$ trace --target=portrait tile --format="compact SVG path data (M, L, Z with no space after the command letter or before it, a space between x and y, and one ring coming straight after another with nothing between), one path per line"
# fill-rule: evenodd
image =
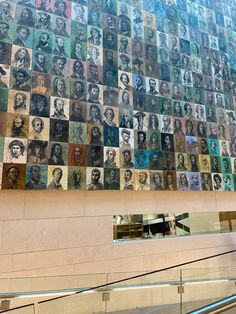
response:
M119 147L119 128L114 127L104 126L104 145L107 146Z
M170 83L166 81L159 81L159 92L161 96L168 98L170 97Z
M164 190L164 185L163 172L161 171L150 171L150 189L153 190L160 190L158 191Z
M164 186L165 190L172 191L177 190L177 189L176 172L172 171L165 171L163 172L164 178Z
M41 30L38 29L34 30L34 34L33 45L34 49L47 53L52 53L52 45L53 37L51 33L45 30Z
M221 161L221 165L222 173L232 173L231 162L230 157L220 157Z
M88 24L93 26L101 28L102 26L102 20L103 14L102 16L101 11L94 7L90 8L89 6L88 13Z
M131 55L126 54L122 53L118 53L118 70L127 72L131 72L132 70L132 59ZM106 64L103 65L106 66Z
M118 83L117 74L118 71L114 69L106 69L104 66L103 71L103 81L104 85L106 85L112 87L118 87Z
M25 115L29 114L30 100L30 93L17 91L15 90L9 89L8 98L8 112L17 114L21 114Z
M86 172L86 189L89 190L103 190L104 188L104 183L103 185L104 179L104 169L102 168L97 168L87 167Z
M50 67L50 63L51 65L51 71L48 67L48 71L50 70L50 73L53 75L61 76L63 77L67 77L69 74L69 65L68 60L66 57L62 56L53 55L51 59L49 60L48 61Z
M134 133L133 129L121 128L119 128L120 148L123 149L129 149L134 148Z
M123 190L135 190L135 181L134 170L128 169L120 169L120 189Z
M63 98L69 98L70 87L70 83L69 81L62 77L58 77L52 76L51 79L51 95L56 97ZM49 92L50 94L50 91Z
M136 190L140 191L145 190L150 190L150 178L149 171L145 170L135 170L134 176L135 174L135 180Z
M66 143L60 142L49 142L49 147L48 160L48 164L51 165L58 165L63 166L68 164L68 144Z
M118 30L118 34L122 36L129 37L131 37L131 24L130 20L122 18L119 18L117 22ZM115 39L113 36L113 40ZM115 44L114 47L115 49Z
M219 140L223 140L227 141L229 138L228 130L227 126L222 124L218 124L218 136Z
M71 3L70 1L60 0L55 0L53 4L53 13L56 15L61 16L59 17L70 18L71 16Z
M55 16L55 14L52 20L52 30L54 34L55 35L56 35L69 38L70 36L71 31L70 26L71 28L71 24L70 20L63 18L63 16Z
M7 163L19 163L23 164L26 163L27 151L27 141L26 139L10 138L6 137L5 139L4 154L4 162Z
M50 100L51 104L50 105L50 118L53 119L64 120L68 120L69 118L69 100L64 98L55 97L51 97Z
M70 121L81 122L85 123L86 122L87 114L87 104L84 102L76 101L72 101L71 99L69 107L70 115L69 119Z
M83 102L87 100L87 82L78 80L72 79L70 81L70 99L73 100L79 101L83 101Z
M4 22L13 23L15 19L16 5L17 4L13 3L6 2L2 0L0 3L0 9L2 13L0 15L0 19L6 21Z
M171 116L165 115L161 115L159 116L160 118L160 129L162 133L174 134L173 133L173 120Z
M40 11L41 10L36 10L35 15L35 28L39 29L43 31L44 30L50 32L52 32L52 29L53 15L48 12Z
M49 128L50 120L46 118L45 118L30 116L29 119L29 131L28 138L34 140L41 140L48 141L49 139Z
M67 63L67 67L68 67L70 63L70 74L71 78L77 79L80 80L86 80L88 76L87 75L87 63L83 61L83 62L78 60L74 60L68 59ZM97 67L98 69L98 66Z
M87 34L88 38L88 44L91 44L97 46L102 47L103 41L103 34L102 29L99 28L91 25L88 25Z
M17 5L16 7L15 18L16 23L22 25L26 26L31 27L33 28L35 24L35 9L30 7L21 5Z
M120 89L119 92L119 107L123 109L132 110L133 108L133 95L132 91Z
M198 154L199 152L199 145L197 139L197 137L193 136L187 136L185 137L186 139L186 144L187 152L190 154Z
M71 166L69 167L68 168L68 189L73 190L78 190L76 189L83 190L84 190L86 186L86 168L84 167Z
M175 157L176 171L187 171L188 162L187 158L187 154L181 153L175 153Z
M106 168L105 170L104 168L104 189L107 190L119 190L120 188L120 173L119 169Z
M13 44L24 47L32 48L33 46L34 39L33 38L34 33L34 29L23 25L17 25L15 31L13 35ZM10 45L8 44L7 52L11 53L11 48L9 47Z
M148 118L147 113L146 113L142 111L133 111L133 126L134 130L143 131L147 131L148 127Z
M223 174L224 190L225 191L231 192L234 191L234 183L232 174Z
M185 153L186 151L186 140L184 135L176 134L174 134L174 151L179 152Z
M86 158L87 154L86 152L87 148L87 146L83 144L69 144L68 159L68 164L71 166L86 166L87 162Z
M174 135L184 136L186 132L185 127L185 119L179 118L173 118L173 131Z
M177 190L182 191L186 191L190 189L188 178L188 173L186 172L177 172Z
M218 156L220 155L219 144L218 140L216 139L208 139L208 144L209 154L213 156Z
M87 124L85 123L70 121L69 124L69 142L71 143L86 144L87 132Z
M189 188L191 191L198 191L202 190L201 178L201 174L198 172L188 172L188 176Z
M143 17L144 21L144 25L145 27L149 27L155 30L156 30L156 15L150 12L145 12L144 10L144 15Z
M148 148L147 135L147 131L142 131L134 130L134 146L136 149L140 149L147 150Z
M123 53L130 55L132 54L131 44L131 40L130 38L125 36L126 35L118 35L118 52Z
M87 101L90 103L102 104L103 98L103 87L104 86L92 83L91 83L88 84L87 95Z
M146 27L144 27L144 38L145 42L155 45L156 45L157 41L157 38L155 29L152 28L148 26Z
M71 43L71 52L70 56L73 60L74 59L81 61L86 61L87 59L87 47L85 42L84 41L86 41L87 36L88 35L84 34L83 28L82 30L79 26L79 30L78 30L80 35L78 36L82 37L83 41L81 39L72 40ZM80 33L83 32L82 34Z
M159 150L151 150L153 151L149 151L149 169L154 170L162 170L163 168L163 153Z
M138 169L149 169L149 152L146 150L139 149L135 149L134 152L135 164L135 168Z
M68 167L62 166L48 166L48 179L47 184L48 182L47 189L50 190L67 190L68 184Z
M119 117L119 109L117 108L108 107L104 107L104 111L103 116L104 114L104 118L103 122L104 126L116 127L119 126L119 121L118 123Z
M103 148L102 146L88 145L87 148L87 165L90 167L103 167L103 159L104 161L103 154Z
M50 144L46 141L33 140L29 140L28 143L28 144L27 163L32 164L47 164L48 162L48 144Z
M14 23L10 22L6 22L3 20L1 20L0 23L0 41L7 43L11 43L13 38L13 33L14 35L16 25Z
M10 87L16 90L30 92L31 90L31 73L28 71L24 69L17 69L12 67L11 69L10 78Z
M204 173L208 173L211 172L210 161L210 156L206 155L199 154L199 161L200 171Z
M51 34L52 40L52 50L47 52L51 52L56 55L68 58L70 55L71 51L70 42L70 38L66 37L61 36L63 35L56 35L55 33L53 37ZM37 50L37 47L36 48Z
M45 165L29 165L29 163L26 167L25 185L25 189L28 190L43 190L47 189L47 183L48 167Z
M198 172L200 171L199 162L199 158L198 154L188 154L187 159L188 157L188 171L194 172Z
M5 116L6 126L5 136L9 137L18 138L26 138L28 137L29 123L29 117L25 115L18 114L14 114L8 113L6 117Z
M87 6L86 6L81 3L71 3L71 19L83 24L87 24L88 20L88 10Z
M51 94L51 76L48 75L48 74L37 72L32 72L32 93L39 94L46 96L50 96ZM14 85L12 88L14 89Z
M192 57L191 60L191 67L193 72L201 74L202 72L202 68L201 59L199 58Z
M108 86L104 86L103 89L103 103L105 106L109 106L118 107L118 89L113 87Z
M160 150L161 148L161 135L159 131L157 130L149 129L149 131L147 133L147 137L148 149L151 150Z
M223 179L221 174L216 173L212 173L213 190L214 191L223 191L224 189L224 184Z
M102 146L103 144L103 126L99 125L89 124L87 124L87 139L86 143L90 145L97 145Z
M51 2L46 3L42 0L35 0L35 5L38 10L41 10L46 12L53 13L52 11L52 7L53 3Z
M229 157L230 155L229 142L225 140L219 140L220 154L221 156L225 157Z
M25 188L25 171L26 165L24 164L18 164L14 163L12 164L3 164L2 179L2 189L8 189L21 190Z
M174 150L174 139L173 134L163 133L161 133L161 140L162 146L162 150L168 152L173 152Z
M69 121L65 121L56 119L50 119L50 141L67 142L68 142L69 134Z
M30 115L34 116L45 117L49 117L50 111L50 97L41 94L33 93L31 94L30 105Z

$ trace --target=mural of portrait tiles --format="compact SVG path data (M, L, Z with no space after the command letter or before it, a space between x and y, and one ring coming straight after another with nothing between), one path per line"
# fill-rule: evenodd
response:
M12 189L43 190L47 189L118 190L169 190L236 191L236 0L61 0L0 0L0 189Z

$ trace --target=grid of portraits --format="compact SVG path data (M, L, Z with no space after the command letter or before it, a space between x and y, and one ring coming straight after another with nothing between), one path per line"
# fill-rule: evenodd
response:
M2 189L21 189L154 190L183 190L236 191L236 0L73 0L0 0L0 185Z

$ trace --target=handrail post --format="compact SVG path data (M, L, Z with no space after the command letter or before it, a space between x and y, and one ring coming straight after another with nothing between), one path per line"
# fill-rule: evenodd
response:
M34 305L34 314L39 314L39 307L37 302L35 302Z
M180 283L177 287L177 290L180 296L180 314L183 314L183 298L184 288L183 286L182 269L180 269Z

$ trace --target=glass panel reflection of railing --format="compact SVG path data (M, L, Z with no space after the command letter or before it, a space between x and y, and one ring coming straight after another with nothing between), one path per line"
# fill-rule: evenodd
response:
M196 213L192 212L186 213L156 213L132 215L117 215L113 216L114 241L126 240L145 239L182 236L202 234L206 234L236 231L236 211L230 212L200 212Z

